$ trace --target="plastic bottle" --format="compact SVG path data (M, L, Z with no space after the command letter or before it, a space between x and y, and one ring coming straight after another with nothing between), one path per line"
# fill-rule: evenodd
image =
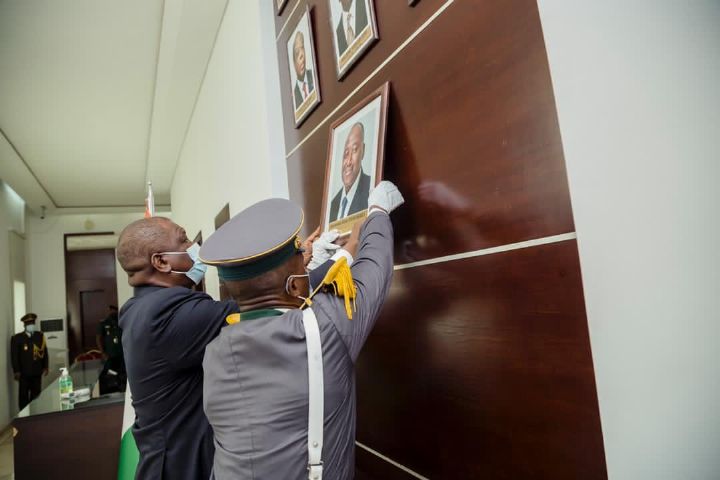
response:
M61 376L59 380L59 389L61 398L69 398L73 391L73 382L71 377L68 372L67 368L64 367L60 369L61 373Z

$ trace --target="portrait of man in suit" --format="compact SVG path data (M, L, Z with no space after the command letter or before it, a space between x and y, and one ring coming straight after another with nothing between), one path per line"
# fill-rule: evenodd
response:
M336 27L336 37L339 54L341 57L347 49L354 41L358 34L364 30L368 24L368 18L366 0L336 0L340 3L341 9L341 13L340 20Z
M291 93L294 113L295 125L297 128L320 102L320 86L318 81L316 65L310 7L306 7L290 32L286 42L290 84L288 89Z
M332 36L338 79L342 78L349 70L379 38L374 4L374 0L325 0L329 2L331 28L335 30Z
M297 110L313 91L315 87L314 88L313 71L307 68L306 57L305 39L302 31L297 31L294 38L293 49L293 65L295 70L296 76L294 91L295 109Z
M340 173L342 182L342 186L331 201L329 218L331 222L361 211L368 208L368 198L371 185L371 176L362 171L362 163L365 153L365 128L361 122L357 122L351 127L344 144Z
M389 93L389 82L380 87L348 110L331 124L324 177L324 185L320 216L322 230L336 230L342 235L349 234L356 223L362 222L367 214L369 194L372 189L382 178L387 118L387 100Z

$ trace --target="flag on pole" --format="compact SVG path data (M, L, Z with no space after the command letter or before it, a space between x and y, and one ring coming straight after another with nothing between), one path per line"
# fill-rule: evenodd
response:
M146 199L145 204L146 204L146 208L144 217L147 218L153 217L155 215L155 211L154 198L152 188L152 182L148 182L148 190Z
M122 427L120 453L118 471L118 480L134 480L137 466L139 461L139 453L132 431L132 427L135 420L135 412L132 404L130 387L128 382L126 390Z

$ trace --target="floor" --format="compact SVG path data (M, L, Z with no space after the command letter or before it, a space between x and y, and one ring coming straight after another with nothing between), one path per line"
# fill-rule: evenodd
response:
M13 450L13 440L12 427L9 427L0 432L0 480L14 480Z

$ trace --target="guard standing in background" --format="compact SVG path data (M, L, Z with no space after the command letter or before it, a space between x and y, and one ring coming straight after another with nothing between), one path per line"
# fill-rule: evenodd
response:
M15 380L19 382L19 410L21 410L41 393L41 375L48 375L48 357L46 341L43 333L37 330L35 323L38 315L29 312L20 319L25 325L24 332L18 333L11 338L11 362Z
M105 360L104 367L99 379L101 394L125 390L126 378L126 373L122 343L121 338L122 332L118 323L118 308L114 305L108 305L109 312L106 318L100 321L97 328L96 341L98 348L102 353Z
M118 373L124 373L125 370L121 337L121 330L118 323L118 308L114 305L108 306L109 314L104 319L100 321L97 328L96 341L98 348L103 354L106 359L106 364L108 368Z

